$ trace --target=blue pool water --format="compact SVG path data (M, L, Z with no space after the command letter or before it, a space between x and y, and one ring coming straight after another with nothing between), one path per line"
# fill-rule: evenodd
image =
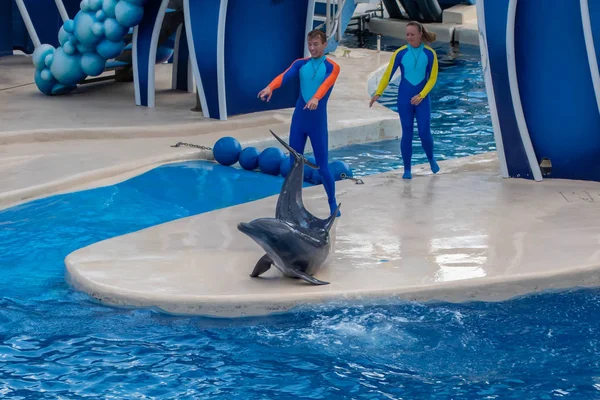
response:
M338 304L300 309L284 315L236 320L169 316L149 310L118 309L94 303L87 296L71 290L64 281L64 257L72 251L98 241L176 219L261 198L278 192L283 179L199 161L166 165L117 185L46 198L0 212L0 397L10 399L140 398L189 399L265 399L270 398L349 399L385 398L396 399L505 399L600 398L599 333L600 291L586 290L530 296L501 303L437 304L400 303L383 305ZM339 149L333 157L350 159L360 175L377 170L377 145ZM385 158L379 165L381 170L390 167ZM455 157L459 151L449 148L448 157Z
M41 399L94 397L124 398L137 392L140 398L215 398L258 399L280 396L319 399L406 398L552 398L556 397L593 398L600 392L598 348L600 333L600 291L587 290L532 296L502 303L432 304L402 303L376 306L341 304L301 309L285 315L237 320L223 320L168 316L148 310L124 310L94 304L85 295L72 291L63 280L64 257L73 250L98 241L178 218L247 201L278 192L281 178L224 167L207 162L185 162L162 167L115 186L50 197L0 212L0 291L0 394L4 398Z

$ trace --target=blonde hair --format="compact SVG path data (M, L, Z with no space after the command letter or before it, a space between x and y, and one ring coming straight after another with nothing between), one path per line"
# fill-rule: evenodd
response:
M407 24L407 28L409 26L413 26L417 27L417 28L422 35L422 41L430 44L436 41L436 39L437 35L433 32L427 31L425 27L420 23L415 21L411 21Z

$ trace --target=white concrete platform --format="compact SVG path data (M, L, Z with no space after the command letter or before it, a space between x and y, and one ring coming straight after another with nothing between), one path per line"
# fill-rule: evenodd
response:
M70 254L66 260L68 281L75 287L108 304L142 307L155 307L169 313L232 317L266 314L288 310L299 304L339 300L365 299L386 301L390 298L424 301L504 300L517 295L551 289L578 286L597 286L600 282L600 183L554 180L539 183L523 180L504 180L499 177L495 154L441 162L442 173L434 176L425 168L415 169L413 181L404 181L398 171L364 178L364 186L345 181L338 184L338 199L342 204L342 216L335 226L336 248L328 264L315 276L332 283L325 286L312 286L303 281L284 278L274 268L262 278L250 278L249 273L263 252L255 243L235 229L239 222L273 215L277 196L168 223L98 243ZM306 204L315 214L324 215L327 207L322 185L305 191Z
M373 33L396 38L405 39L406 33L406 27L409 21L401 20L391 19L372 17L367 24L369 31ZM442 42L452 42L454 30L456 28L456 24L448 23L427 23L423 24L426 28L437 35L436 40Z
M287 109L236 116L224 121L205 119L200 113L189 110L195 105L194 94L171 90L171 65L157 65L156 87L157 91L156 108L136 107L134 100L134 83L101 82L82 86L75 92L64 96L48 97L39 92L33 83L34 69L29 56L0 57L0 110L0 209L44 196L100 185L114 183L145 171L162 163L187 159L210 158L211 153L188 147L171 148L175 143L182 142L211 147L222 136L235 136L244 146L251 145L261 148L276 144L268 129L272 129L285 138L288 134L293 109ZM341 72L328 104L330 138L329 145L334 148L350 144L401 136L401 127L396 113L379 104L369 108L370 97L366 85L369 76L388 62L392 53L353 49L345 56L342 48L331 56L341 66Z
M455 5L443 11L442 23L424 23L423 25L432 32L436 33L438 42L459 43L479 46L479 34L477 22L476 5ZM393 19L384 16L384 18L372 17L367 24L369 31L373 33L396 38L405 39L406 27L409 21L405 20Z
M462 24L467 23L472 21L477 22L477 13L475 5L459 4L443 10L442 17L442 22L447 23Z

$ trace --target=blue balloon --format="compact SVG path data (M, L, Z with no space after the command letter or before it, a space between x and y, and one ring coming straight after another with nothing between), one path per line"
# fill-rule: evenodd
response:
M102 0L90 0L88 1L89 7L89 9L93 11L97 11L101 9L102 7Z
M114 58L121 54L125 46L123 41L118 42L114 42L107 39L105 39L100 42L96 48L97 53L103 58L107 60Z
M60 83L56 83L52 89L52 95L57 95L66 94L75 90L78 87L75 85L64 85Z
M239 163L241 167L247 170L254 170L258 168L258 163L260 152L257 148L253 147L248 147L241 151L239 158Z
M77 49L81 54L90 53L95 53L96 49L95 46L86 46L82 44L77 44Z
M280 164L280 175L284 177L285 179L289 173L291 169L291 164L290 157L289 155L285 155Z
M122 40L125 35L127 34L128 28L123 26L119 24L117 20L113 18L109 18L104 21L104 31L106 38L112 41L116 42Z
M56 84L56 82L52 77L51 80L46 80L42 78L42 71L38 70L36 70L34 76L34 80L36 84L36 85L41 92L48 95L51 94L52 87Z
M52 75L50 70L47 68L40 72L40 78L46 81L54 81L54 79Z
M123 1L120 1L115 8L115 16L117 21L122 25L128 27L132 27L137 25L141 22L143 15L144 9L140 6Z
M164 63L168 61L170 59L174 52L173 48L169 48L165 46L158 46L156 56L156 63Z
M329 164L330 171L331 171L333 175L335 180L338 181L343 179L341 175L344 173L346 177L353 177L352 172L348 164L343 161L340 160L336 160Z
M106 60L94 53L87 53L82 56L81 61L81 65L84 72L89 76L98 76L103 72L105 68Z
M95 22L95 14L87 12L79 11L74 20L74 34L78 41L83 44L89 46L94 44L100 41L101 37L95 35L92 28Z
M51 67L53 61L54 55L55 54L48 54L45 59L44 61L46 66L49 68Z
M103 2L102 9L108 18L114 18L115 16L115 9L118 2L118 0L103 0Z
M240 143L235 138L231 137L221 137L215 144L213 148L213 153L215 160L219 163L223 165L229 166L234 164L238 161L240 154L242 150Z
M66 32L72 34L74 33L74 22L72 19L68 19L68 20L64 22L63 27Z
M101 9L96 12L96 17L97 21L102 22L107 19L106 13Z
M77 54L73 55L68 55L62 48L58 48L54 53L53 61L50 70L55 79L59 82L65 85L72 85L77 83L86 76L81 67L81 55Z
M92 26L92 30L94 34L95 35L99 37L104 36L104 24L100 22L95 22Z
M41 70L46 67L45 60L48 55L55 53L55 48L51 45L47 44L43 44L38 47L34 50L32 57L33 63L37 70Z
M280 171L280 166L281 162L284 157L284 154L281 149L274 147L269 147L262 151L259 157L259 166L260 170L267 174L274 175L278 175Z
M72 42L66 42L63 46L62 48L66 54L70 55L74 55L75 54L77 50L75 46L74 46Z
M60 45L64 45L67 41L69 41L71 34L66 31L63 24L63 27L60 28L58 35L58 37Z

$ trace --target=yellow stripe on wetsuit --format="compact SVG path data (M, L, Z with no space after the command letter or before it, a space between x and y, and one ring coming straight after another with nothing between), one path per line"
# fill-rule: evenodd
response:
M408 54L408 48L406 44L395 51L392 56L377 88L375 95L381 96L386 88L396 69L400 67L401 65L402 58ZM437 56L434 50L428 46L424 46L424 50L429 52L428 61L429 59L428 67L431 63L431 68L430 75L425 86L419 94L423 98L427 96L434 86L437 80L438 72L438 65Z
M434 86L437 80L438 72L438 63L437 56L435 52L432 48L428 46L423 47L431 52L433 61L431 69L430 76L424 88L420 93L421 99L427 96Z

